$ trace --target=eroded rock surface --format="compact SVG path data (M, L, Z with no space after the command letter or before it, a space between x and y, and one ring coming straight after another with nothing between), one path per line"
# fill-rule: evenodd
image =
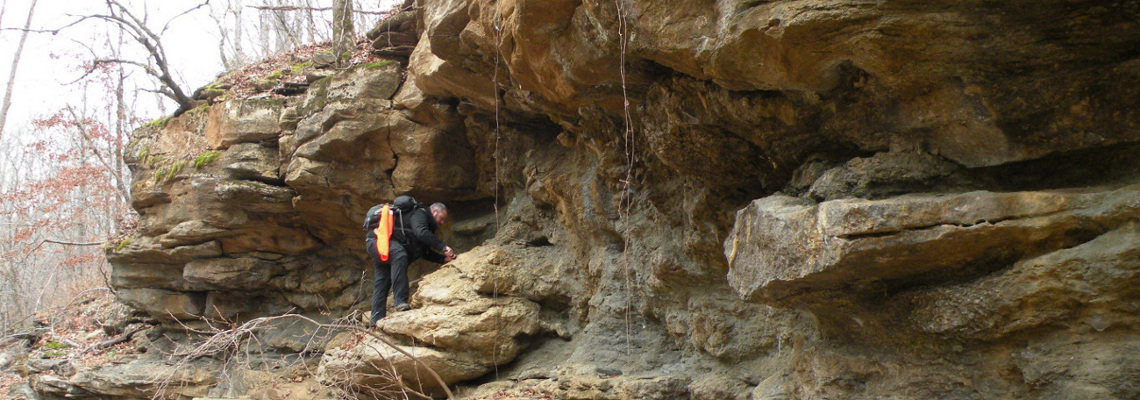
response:
M791 305L805 305L811 302L797 297L857 296L859 292L894 291L900 286L968 278L1008 266L1012 262L1081 244L1140 216L1139 187L1131 186L1102 192L1027 192L1005 193L977 192L940 196L906 196L885 200L834 200L817 204L784 195L754 201L749 207L738 213L735 229L724 243L730 269L729 282L741 297Z

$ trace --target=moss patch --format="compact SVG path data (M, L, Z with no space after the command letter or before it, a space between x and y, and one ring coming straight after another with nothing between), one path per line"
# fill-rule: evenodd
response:
M168 124L172 117L167 117L161 118L150 121L143 125L143 128L152 129L162 129Z
M44 343L44 348L55 350L70 348L71 346L65 343L60 342L53 340Z
M160 183L167 172L167 168L165 167L159 167L159 168L155 170L154 175L153 182L156 184Z
M310 115L323 109L327 103L328 89L332 80L331 76L316 81L311 84L308 90L309 96L312 100L302 106L298 114L302 117Z
M116 252L120 252L124 248L131 243L132 239L130 238L126 238L121 241L115 246L114 247L114 251Z
M195 168L199 168L212 162L219 157L220 153L215 151L208 151L201 154L195 158L194 163Z
M296 75L299 74L303 70L312 66L314 62L308 61L296 64L291 67L291 72Z
M185 161L178 161L171 165L171 166L164 178L164 180L168 180L172 178L181 172L185 164Z
M276 80L280 79L283 75L283 70L279 70L270 74L265 77L265 80Z
M208 112L210 105L206 104L203 104L188 111L184 114L191 115L196 115L202 113Z
M148 168L152 168L157 165L164 163L167 160L161 156L153 156L148 158L148 159L144 161Z
M362 64L363 67L369 70L380 69L396 62L393 60L384 60L372 63Z

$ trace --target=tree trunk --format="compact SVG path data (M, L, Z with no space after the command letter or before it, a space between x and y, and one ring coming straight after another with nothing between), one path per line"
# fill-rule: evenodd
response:
M243 39L242 12L243 6L241 0L235 0L236 5L233 7L234 17L234 38L233 42L234 48L234 56L237 66L243 66L246 62L242 43Z
M0 107L0 138L2 138L7 114L11 105L11 96L22 51L28 35L37 1L33 0L30 6L25 24L16 50L12 60L12 64L2 104Z
M338 59L338 63L345 62L351 55L351 51L355 48L354 44L355 34L353 24L353 7L352 0L334 0L333 4L333 50Z

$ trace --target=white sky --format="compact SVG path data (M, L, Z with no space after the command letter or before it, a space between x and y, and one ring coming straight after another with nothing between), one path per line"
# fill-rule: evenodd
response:
M65 86L82 74L76 65L91 58L91 54L75 41L91 44L98 35L107 35L107 29L101 22L90 20L54 35L43 33L31 33L26 42L18 70L5 132L14 132L35 118L52 114L66 104L79 102L83 95L73 86ZM174 19L162 37L171 68L188 95L195 89L213 81L223 70L218 48L219 36L216 23L209 15L209 7L202 8ZM55 29L77 19L80 14L105 13L106 7L103 0L38 0L31 29ZM149 13L149 26L157 32L173 17L200 4L205 0L120 0L125 4L129 3L137 15L145 7ZM21 33L15 30L0 31L0 82L7 82L12 60ZM4 0L6 7L0 27L22 29L31 0ZM140 94L139 106L144 108L142 114L150 119L159 117L154 94ZM363 2L363 7L372 10L388 10L396 0L370 0ZM257 10L246 7L243 12L243 19L257 18ZM313 6L328 7L332 0L317 0ZM154 84L148 80L138 82L137 86L155 88ZM137 43L130 42L125 45L129 50L140 51ZM146 79L141 71L133 69L135 78ZM372 27L357 27L359 35ZM177 107L167 100L167 112ZM133 57L140 60L146 56L140 52ZM212 5L219 7L223 1L213 0ZM255 0L244 0L247 5L261 2Z
M90 20L54 35L43 33L29 33L18 69L12 96L13 103L5 131L11 132L35 118L52 113L69 102L78 102L81 95L75 87L65 85L83 74L77 67L80 63L91 59L91 53L74 41L91 43L97 35L106 35L107 30L98 21ZM217 44L216 24L208 17L208 10L203 9L175 20L162 38L171 64L187 91L208 83L222 70ZM106 11L102 1L94 0L41 0L37 3L31 29L55 29L77 19L74 15ZM151 19L158 28L172 16L195 6L199 1L166 0L150 2ZM0 80L6 82L10 72L11 60L19 40L20 31L8 30L0 32L0 75ZM0 25L5 28L22 28L31 0L7 0L6 10ZM157 114L157 107L149 107L149 114ZM134 76L142 79L142 72L134 70ZM139 104L153 103L158 100L144 101Z

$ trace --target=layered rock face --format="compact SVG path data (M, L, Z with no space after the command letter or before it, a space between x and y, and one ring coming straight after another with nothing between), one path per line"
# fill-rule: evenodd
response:
M378 328L385 340L338 337L318 352L320 378L346 377L353 388L376 388L396 375L438 396L442 387L424 377L426 364L447 383L483 384L467 396L527 390L560 398L622 399L1131 398L1140 390L1140 318L1140 110L1140 2L1063 2L717 1L425 0L371 33L377 53L395 61L359 66L311 83L305 94L281 100L231 100L136 133L133 202L141 217L140 235L110 253L120 300L165 321L242 320L290 312L334 317L367 308L371 278L358 225L367 207L403 193L450 204L455 221L448 240L465 252L457 261L425 275L413 291L413 311L393 314ZM380 359L393 363L390 376L375 368Z

